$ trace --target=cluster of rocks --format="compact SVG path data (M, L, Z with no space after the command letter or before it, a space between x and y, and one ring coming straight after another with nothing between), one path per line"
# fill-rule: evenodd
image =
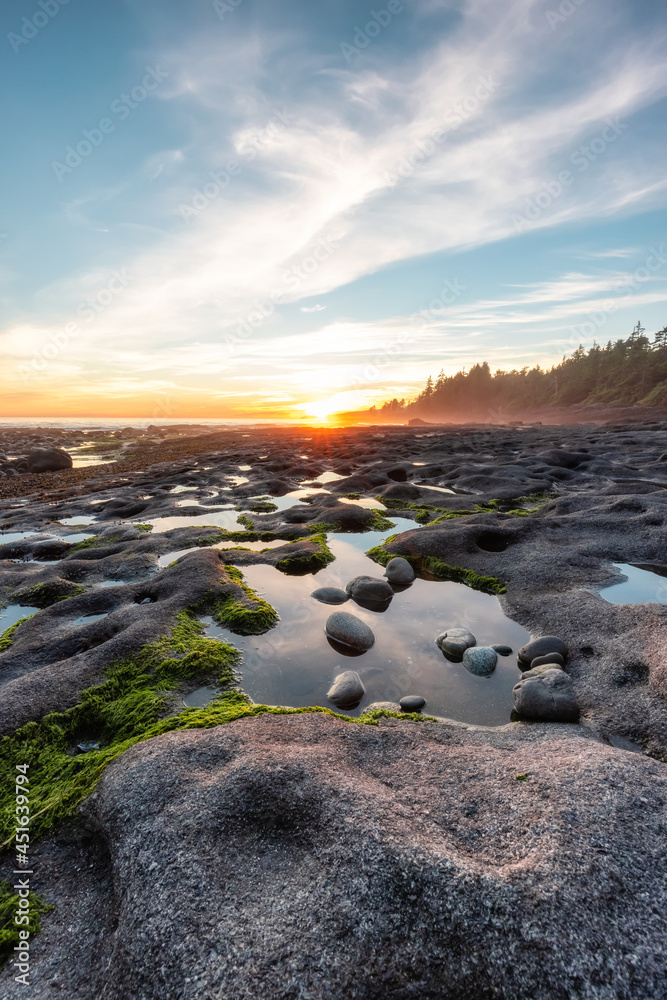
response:
M0 478L7 478L23 474L39 473L71 469L73 464L71 455L59 448L35 448L24 454L19 454L10 457L0 452Z
M564 669L568 649L562 639L554 636L544 636L533 640L522 647L518 654L518 665L522 672L521 678L513 689L514 709L523 718L542 721L563 722L576 722L579 717L579 706L573 691L571 678ZM500 644L489 646L477 646L475 635L461 626L448 629L436 637L436 643L446 657L453 662L460 662L473 675L489 677L496 668L498 655L511 655L511 648Z
M359 605L371 610L382 611L388 607L394 594L410 586L415 578L415 572L410 563L402 557L396 557L387 563L384 579L365 575L357 576L347 584L345 591L332 587L320 588L311 595L324 603L341 604L351 598ZM331 645L346 653L360 654L371 648L375 642L375 634L369 626L354 614L339 611L331 614L325 623L325 633ZM365 694L365 688L358 672L349 669L336 677L327 695L328 699L340 709L352 709L357 707ZM406 695L397 703L375 703L369 708L387 708L394 711L398 707L405 712L419 712L427 702L420 695Z
M514 709L521 717L533 720L559 722L576 722L579 717L579 706L573 691L571 677L563 670L568 649L562 639L554 636L543 636L528 643L519 650L517 663L523 675L513 689ZM388 562L384 579L364 575L356 577L348 583L345 590L333 587L324 587L313 592L312 596L324 603L341 604L351 598L362 607L378 611L386 610L396 592L409 586L415 579L414 569L406 558L396 557ZM449 661L461 663L472 675L488 678L496 669L498 656L509 656L513 651L511 647L501 644L480 646L472 632L463 626L449 627L435 638L435 643ZM368 624L350 612L336 611L329 616L325 625L325 632L330 644L344 652L364 653L375 644L375 634ZM328 699L340 709L353 709L358 707L365 693L363 681L357 671L347 670L337 675L327 695ZM427 704L420 695L407 695L397 704L390 702L376 702L369 708L418 712Z

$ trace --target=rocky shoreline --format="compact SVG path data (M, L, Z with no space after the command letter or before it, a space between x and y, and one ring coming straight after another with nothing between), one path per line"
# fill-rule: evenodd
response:
M0 481L0 580L6 605L36 612L0 639L0 725L8 755L32 754L36 773L60 775L57 806L45 799L35 857L41 897L54 906L31 945L33 996L176 998L277 996L311 998L659 998L665 981L665 762L667 755L667 612L659 588L667 569L667 421L627 425L403 427L197 430L160 428L95 436L107 464L6 477ZM316 573L331 563L330 533L379 531L381 543L367 546L379 578L355 577L341 599L393 601L383 568L398 557L420 578L459 581L497 595L504 613L536 637L553 636L564 645L525 652L515 680L525 691L557 684L578 708L570 725L518 718L494 729L450 720L425 721L430 707L407 702L408 719L377 710L346 721L326 713L260 709L243 696L243 663L230 645L202 636L196 617L207 613L236 634L261 634L276 625L275 611L243 578L250 567L268 566L285 575ZM621 564L655 573L656 601L611 605L598 591L622 577ZM65 435L13 431L0 448L8 456L71 444ZM208 708L186 710L182 697L212 677L225 679L223 697ZM485 683L492 647L470 644L464 667ZM7 967L0 976L2 998L23 995ZM387 538L392 516L414 525ZM458 627L443 605L441 634Z

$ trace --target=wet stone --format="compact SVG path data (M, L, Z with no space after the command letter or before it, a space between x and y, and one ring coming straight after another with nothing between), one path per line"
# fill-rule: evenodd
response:
M381 603L390 601L395 594L387 580L363 575L355 578L348 583L346 587L346 593L356 600Z
M511 646L506 645L502 644L493 644L490 648L496 651L497 654L501 656L507 656L511 655L513 651Z
M341 589L334 587L321 587L312 592L311 596L322 603L333 605L337 605L345 603L349 600L349 595Z
M552 653L560 653L565 659L567 656L567 648L562 639L554 636L545 636L532 640L521 648L518 653L519 661L523 665L522 669L528 668L534 659Z
M567 673L560 668L544 665L532 670L526 671L513 690L515 710L524 718L542 721L563 722L577 722L579 715L579 707L573 692L571 679Z
M463 654L462 661L465 668L471 673L477 676L489 676L494 672L497 662L497 653L492 647L482 647L474 646L466 649Z
M448 658L460 661L466 649L476 645L476 638L470 631L464 628L450 628L436 637L435 642L441 650Z
M530 661L530 669L547 664L557 665L563 667L565 663L564 657L559 652L553 652L537 657Z
M327 694L328 699L340 708L356 708L365 693L365 688L358 673L350 670L342 673L336 677L333 684Z
M395 557L388 562L385 570L385 574L390 583L401 585L406 585L412 583L415 578L415 573L413 568L407 560L401 557Z
M375 641L375 636L371 628L364 622L353 614L344 612L334 612L328 618L325 625L325 633L338 642L355 649L364 651L371 648Z
M422 697L418 695L409 695L401 698L399 703L401 711L408 713L420 712L426 703L426 700Z

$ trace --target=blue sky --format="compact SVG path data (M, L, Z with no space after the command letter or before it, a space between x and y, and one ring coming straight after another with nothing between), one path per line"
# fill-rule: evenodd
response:
M626 336L639 319L649 332L666 325L667 233L665 16L660 4L622 0L508 0L395 0L380 4L287 0L106 1L6 0L0 15L1 75L5 140L0 217L2 394L4 415L94 415L201 416L317 414L416 393L428 375L485 360L502 369L555 362L578 345Z

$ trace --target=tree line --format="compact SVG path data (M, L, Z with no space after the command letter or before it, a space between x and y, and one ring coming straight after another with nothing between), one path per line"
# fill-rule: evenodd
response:
M390 419L394 417L498 419L527 410L548 407L566 407L599 404L610 406L667 406L667 326L649 338L639 321L629 337L603 346L595 343L587 351L581 346L558 364L546 370L540 367L491 371L488 362L478 363L449 377L441 370L435 381L430 375L422 392L412 401L393 399L379 408L371 408L369 415Z

